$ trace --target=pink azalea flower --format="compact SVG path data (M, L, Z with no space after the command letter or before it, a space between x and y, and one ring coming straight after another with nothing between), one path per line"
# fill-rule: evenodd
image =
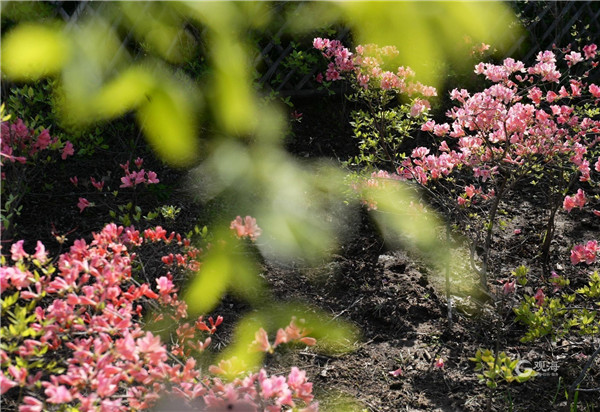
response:
M564 199L563 204L563 208L568 212L569 212L575 207L575 203L574 198L570 196L566 196Z
M69 179L71 183L75 186L79 185L78 184L78 177L76 176L74 176Z
M541 101L543 94L542 90L537 87L533 87L528 93L528 97L537 105L539 105Z
M74 155L74 149L73 144L69 141L68 140L62 150L61 155L62 160L64 160L69 156L70 156Z
M367 74L360 74L356 76L359 83L359 85L365 89L369 88L368 87L369 82L370 78Z
M319 37L318 37L313 40L313 47L317 49L318 50L323 50L328 45L328 41L323 39Z
M506 281L503 286L503 294L505 295L509 295L515 292L516 288L516 282L514 279L512 282Z
M152 171L148 171L147 174L147 183L150 184L155 184L159 183L159 180L156 173Z
M584 191L582 189L578 189L577 194L576 192L575 198L576 206L580 208L581 209L583 208L587 201L586 195Z
M147 354L151 363L152 364L156 364L167 359L166 350L162 344L159 336L154 336L151 332L147 332L143 338L138 338L136 341L139 351Z
M398 377L403 375L403 372L401 368L399 368L393 371L390 371L389 374L395 377Z
M19 412L41 412L43 409L43 403L39 400L33 397L29 396L25 396L23 399L23 404L19 406Z
M443 369L445 364L443 359L442 358L438 358L434 366L439 369Z
M557 98L558 97L560 97L556 93L552 91L548 91L546 97L547 102L550 103L554 102Z
M477 53L482 53L490 49L491 46L488 44L481 42L483 43L473 46L473 51Z
M137 172L133 172L132 171L131 176L135 178L134 185L136 185L141 184L146 182L145 173L144 169L142 169Z
M598 246L598 242L595 240L591 240L586 243L586 244L584 248L584 257L586 264L590 265L594 263L596 259L597 254L599 250Z
M442 124L436 124L434 127L433 133L437 136L441 137L446 135L449 131L450 129L450 125L446 123Z
M90 177L91 184L97 189L97 190L102 191L104 185L104 181L97 181L92 177Z
M51 137L50 136L48 129L44 129L40 134L37 139L36 143L32 147L39 150L45 150L50 144Z
M87 199L80 197L77 206L80 210L80 213L82 213L84 209L90 206L91 204Z
M583 47L584 54L586 59L592 59L595 57L597 49L597 45L592 43Z
M424 147L418 147L413 150L411 154L411 157L416 158L423 158L427 155L428 155L430 151L428 148Z
M36 259L42 264L46 262L47 258L47 256L44 245L39 241L37 241L36 249L35 250L35 254L32 256Z
M134 162L137 168L140 169L142 165L144 160L140 157L138 157Z
M600 86L599 86L595 84L590 84L589 88L589 92L595 97L598 98L600 98Z
M127 175L122 177L121 179L122 185L121 183L120 188L134 187L133 186L132 174L127 174Z
M237 237L240 238L247 237L254 241L257 237L261 235L262 231L256 223L256 219L250 216L246 216L243 220L240 216L237 216L236 219L231 222L230 227L233 230L235 230Z
M5 376L4 373L0 372L0 395L4 394L5 393L12 388L18 385L17 384L17 383L10 379Z
M260 380L260 385L263 397L267 399L273 397L277 397L280 404L289 404L291 401L291 391L290 391L285 378L281 376L274 376Z
M56 386L52 384L48 383L44 386L46 386L45 393L47 397L47 402L57 404L62 403L66 403L72 401L72 396L66 387L62 385Z
M380 86L382 90L388 90L399 87L399 80L395 73L388 71L386 71L382 73L381 78L381 82Z
M430 132L434 130L435 122L434 120L430 120L426 122L421 126L421 130L424 131Z
M554 284L554 287L553 292L555 293L561 289L562 287L559 282L561 279L561 277L554 271L552 271L551 274L549 281Z
M466 195L470 198L472 198L477 192L476 188L472 185L470 185L465 187L465 191Z
M163 276L157 279L156 278L157 287L161 295L165 295L169 294L173 291L174 287L174 285L170 279L165 276Z
M9 281L9 271L8 269L4 267L0 267L0 294L5 292L4 291L10 286Z
M263 352L267 353L268 352L273 353L273 348L269 342L267 332L261 327L255 334L255 338L250 345L250 350L255 351Z
M331 64L331 66L327 69L325 78L326 78L327 81L336 81L340 79L341 77L339 73L333 66L333 64Z
M16 262L23 259L24 258L30 256L24 251L23 246L24 240L19 240L18 242L14 243L11 247L11 254L12 260Z
M570 84L572 97L573 96L576 97L581 96L581 83L573 80L571 80Z
M569 66L575 65L576 64L584 60L580 53L578 52L572 51L571 53L565 56L565 60L567 61Z
M430 107L430 105L428 101L420 99L415 99L412 106L411 107L409 115L412 117L417 117L428 110Z
M287 381L288 385L295 393L295 395L307 404L313 400L312 389L313 384L307 381L306 376L306 372L301 370L296 367L292 367L289 375Z
M587 201L585 192L581 189L578 189L577 193L572 196L565 196L563 203L563 208L569 213L573 208L577 207L581 210L585 205Z
M301 122L303 115L303 113L299 112L296 110L295 110L290 113L291 118L295 121Z
M575 245L572 249L571 251L570 258L572 264L575 265L585 260L585 247L582 245Z
M541 306L544 304L545 297L544 293L540 287L536 293L534 296L534 297L536 301L536 305Z

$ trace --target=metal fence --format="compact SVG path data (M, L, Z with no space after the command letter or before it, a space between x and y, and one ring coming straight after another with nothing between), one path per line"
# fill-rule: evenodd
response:
M583 42L600 42L600 2L594 1L519 1L510 3L520 21L525 28L524 34L514 37L507 54L518 58L530 64L540 50L550 49L553 45L564 46L579 39ZM258 81L263 87L272 89L283 95L310 95L316 93L319 85L313 80L318 66L297 68L289 64L290 57L297 49L292 40L282 41L288 23L277 9L273 14L277 19L258 41L259 51L254 60L254 64L258 71ZM68 25L76 25L82 16L97 13L100 7L107 7L111 3L85 1L73 2L51 1L57 15L66 21ZM303 2L275 2L273 7L302 7ZM341 28L338 32L338 38L343 39L349 35L349 30ZM124 43L128 42L132 34L125 35ZM509 30L508 35L520 32ZM299 47L309 47L308 44Z
M526 29L525 34L513 40L513 46L508 50L508 55L517 55L522 60L529 64L540 50L551 49L553 45L563 47L578 40L582 42L600 42L600 2L594 1L527 1L511 3L518 17Z

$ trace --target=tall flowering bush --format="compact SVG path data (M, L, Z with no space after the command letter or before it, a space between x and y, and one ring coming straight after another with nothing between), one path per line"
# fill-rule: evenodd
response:
M403 140L411 135L415 128L426 120L430 105L427 97L436 96L436 89L413 80L415 73L408 67L394 67L393 62L399 51L393 46L379 47L373 44L357 46L354 53L337 40L314 38L313 45L329 61L326 73L317 75L317 81L333 82L346 79L352 87L352 93L347 97L351 102L355 102L359 108L351 113L354 136L359 142L359 154L349 163L370 168L384 168L391 172L398 167L403 156L401 148Z
M228 376L226 360L209 368L211 375L203 375L194 357L211 345L211 337L223 319L189 318L186 303L179 298L170 271L149 283L140 283L136 268L137 250L155 243L170 244L180 249L180 253L163 257L162 261L172 270L198 269L200 251L179 235L158 227L141 232L110 223L88 243L83 240L76 240L68 252L55 259L49 257L42 242L38 242L33 253L25 251L24 241L13 243L8 256L3 256L0 271L0 292L3 317L0 350L0 389L4 405L14 402L20 411L62 410L70 406L82 411L101 410L138 410L150 408L163 396L175 397L216 410L241 406L247 409L277 411L305 406L305 411L317 411L317 404L313 402L312 387L303 371L293 368L288 376L270 376L263 370ZM278 332L275 345L270 346L264 330L257 331L257 341L248 349L270 351L277 345L296 340L312 345L307 329L301 326L301 321L292 320L292 324ZM151 325L164 319L174 326L167 341L143 328L147 320Z
M2 209L0 216L1 220L0 227L3 239L10 239L15 232L16 218L20 213L23 199L32 184L40 180L44 173L44 167L51 165L74 154L73 144L69 141L62 141L58 138L50 135L49 129L35 130L28 127L20 117L11 122L11 116L4 113L4 104L2 104L0 130L0 153Z
M546 264L554 231L554 216L562 205L567 212L590 203L583 188L577 189L577 195L568 195L578 186L596 187L598 180L593 172L600 172L600 160L597 149L600 132L600 87L588 79L596 71L598 64L596 45L591 44L578 51L567 49L540 52L534 65L528 67L522 62L507 57L501 64L479 63L475 68L475 73L485 77L492 85L479 92L455 89L449 94L456 105L447 112L450 122L440 123L431 120L422 125L422 130L429 132L438 140L435 147L417 147L396 171L400 179L415 181L427 189L446 190L444 197L454 194L454 203L461 207L481 206L484 214L480 221L484 238L479 241L484 245L483 274L487 272L489 249L500 202L521 182L529 183L540 189L546 199L550 211L543 246Z

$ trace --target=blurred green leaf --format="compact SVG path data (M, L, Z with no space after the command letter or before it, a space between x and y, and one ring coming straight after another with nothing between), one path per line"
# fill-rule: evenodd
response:
M23 23L4 36L2 40L2 71L10 78L14 80L35 80L50 75L58 73L69 59L70 51L69 42L61 30L61 26L57 23L36 24L32 23Z
M188 310L193 314L200 314L209 313L218 303L228 288L230 280L233 275L233 261L229 255L222 251L214 251L207 256L203 262L199 271L187 289L184 298L188 305Z
M258 276L258 269L253 258L247 252L243 246L244 244L233 237L229 229L222 228L215 231L216 240L204 260L199 271L189 286L185 296L190 312L197 314L209 313L219 302L226 292L231 291L240 297L258 306L269 300L264 283Z
M157 86L147 94L144 102L137 111L137 118L148 139L150 145L163 159L172 165L181 167L188 166L196 160L198 155L198 143L196 119L197 102L192 99L193 93L193 86L180 82L172 81L166 77L156 73Z
M183 15L179 13L178 8L170 4L162 2L145 2L141 4L134 2L119 2L119 10L127 19L126 27L131 28L142 43L147 44L150 48L167 61L175 63L180 63L190 58L196 45L194 38L183 28Z
M96 97L94 103L94 110L100 118L112 118L125 113L136 108L142 103L148 100L155 86L156 80L151 72L145 68L138 66L131 66L122 73L116 78L104 85Z
M51 6L45 3L37 1L4 1L0 3L0 7L2 18L2 24L5 25L5 19L16 21L25 21L38 20L52 17L54 12Z
M338 355L353 350L359 339L359 334L356 327L347 322L331 320L331 316L317 309L300 304L294 303L276 304L265 304L259 309L243 317L236 325L233 342L218 358L225 360L235 359L234 364L240 365L240 370L256 369L260 366L264 358L265 354L261 352L249 352L248 348L255 338L255 334L261 327L268 332L270 343L274 342L277 330L288 326L293 317L297 318L296 323L310 331L309 336L315 338L317 342L315 350L322 353Z

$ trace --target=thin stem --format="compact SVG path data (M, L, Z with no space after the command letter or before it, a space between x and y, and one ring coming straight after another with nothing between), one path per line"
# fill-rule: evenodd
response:
M483 263L481 277L480 279L482 288L487 291L488 289L487 283L487 279L489 259L489 251L491 246L491 242L493 233L495 217L498 209L499 204L507 188L507 185L509 178L505 178L499 190L499 192L495 197L490 212L484 248Z
M445 266L445 271L446 293L448 317L448 329L451 330L452 328L452 298L450 292L450 259L446 259ZM450 224L447 220L446 227L446 243L449 250L450 248Z
M594 352L588 359L578 377L570 386L568 392L569 396L568 401L568 407L570 411L571 402L572 402L574 392L586 376L587 372L590 368L596 356L600 355L600 344Z

